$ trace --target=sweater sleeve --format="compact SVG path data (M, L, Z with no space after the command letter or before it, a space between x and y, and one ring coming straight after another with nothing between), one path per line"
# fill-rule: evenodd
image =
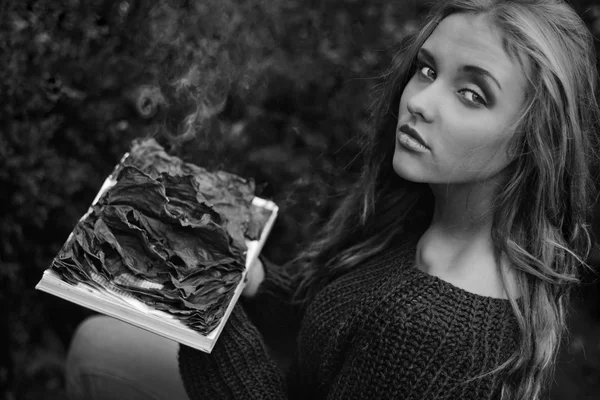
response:
M238 304L234 308L211 354L204 353L184 345L180 345L179 356L179 368L184 385L190 400L221 399L238 399L242 400L259 399L286 399L286 393L284 379L281 372L267 352L261 335L256 328L249 320L243 308Z
M424 343L428 348L436 348L436 352L425 354L422 347L412 345L398 336L398 331L390 326L379 330L379 335L359 338L350 342L346 350L345 360L329 382L330 386L311 382L312 387L294 388L312 394L316 388L328 400L398 399L409 400L425 399L432 400L462 399L467 400L499 400L500 383L495 374L475 379L473 365L479 364L468 351L461 351L457 357L458 348L450 342ZM185 388L190 400L218 399L243 400L279 400L288 399L288 393L284 377L266 350L260 334L248 319L243 309L237 304L211 354L207 354L182 345L179 352L179 368ZM500 364L507 355L504 348L494 350L495 354L485 355L487 362L476 368L478 374ZM307 399L316 397L309 395Z
M244 298L240 300L251 320L262 334L268 337L278 337L282 335L294 335L299 329L302 313L299 306L293 305L291 299L296 286L296 275L291 266L278 266L263 256L258 256L263 264L265 272L265 278L258 288L254 297L249 299Z

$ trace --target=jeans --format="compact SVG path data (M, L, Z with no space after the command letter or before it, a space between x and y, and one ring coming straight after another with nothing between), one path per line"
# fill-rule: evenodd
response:
M72 400L117 400L121 399L134 400L140 399L151 400L189 400L184 388L179 372L177 359L179 344L175 342L116 319L102 315L94 315L81 323L74 334L67 357L66 374L67 396Z

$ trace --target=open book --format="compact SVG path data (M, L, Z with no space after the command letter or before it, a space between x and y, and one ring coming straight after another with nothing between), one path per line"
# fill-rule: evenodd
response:
M80 282L74 283L63 280L60 274L52 268L46 270L36 287L37 289L99 312L111 316L167 338L208 353L211 352L228 318L244 287L249 266L257 259L265 243L277 216L278 208L273 202L255 196L252 201L252 208L260 212L263 216L267 216L255 241L245 239L247 250L245 257L245 268L242 273L241 279L235 288L225 311L215 328L207 334L203 334L184 323L174 314L157 309L103 278L99 280L94 279L95 285ZM110 188L116 184L116 170L105 181L92 204L93 207ZM75 239L72 232L65 245ZM81 218L82 222L92 211L91 206L89 211ZM121 165L128 155L126 154L120 164ZM107 283L99 286L98 282Z

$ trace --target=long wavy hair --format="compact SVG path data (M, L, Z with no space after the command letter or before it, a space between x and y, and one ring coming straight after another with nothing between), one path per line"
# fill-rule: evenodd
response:
M520 342L518 350L494 372L503 371L502 399L538 399L554 374L553 367L564 332L570 289L577 281L591 247L591 236L588 222L595 194L589 166L596 160L596 124L600 120L596 95L597 75L595 53L592 36L579 16L562 0L450 0L437 3L419 31L403 43L399 59L386 74L374 107L372 129L363 153L364 165L356 184L348 188L332 215L309 244L289 263L300 267L294 301L305 307L324 285L350 269L359 268L362 261L413 235L418 235L426 230L433 212L433 196L428 186L410 182L399 177L392 169L398 103L404 88L414 73L417 52L440 22L452 13L484 14L503 32L505 51L523 65L528 81L525 103L514 127L514 133L509 146L515 160L508 166L511 177L494 198L492 236L497 258L501 255L507 257L515 271L521 298L519 302L508 296L520 327ZM507 277L502 273L503 286L507 288Z

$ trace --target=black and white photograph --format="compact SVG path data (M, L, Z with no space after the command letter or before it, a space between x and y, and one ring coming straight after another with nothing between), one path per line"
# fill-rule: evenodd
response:
M600 0L1 0L0 13L0 400L598 400L600 394Z

